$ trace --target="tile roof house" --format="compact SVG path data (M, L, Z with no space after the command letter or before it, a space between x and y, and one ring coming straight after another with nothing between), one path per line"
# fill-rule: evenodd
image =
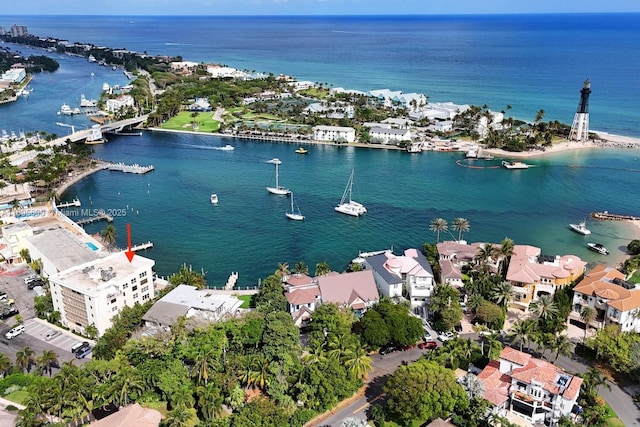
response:
M593 269L575 286L572 309L570 319L582 322L581 313L584 307L592 307L596 313L596 317L590 326L603 327L610 324L618 324L623 332L635 331L640 333L640 320L635 316L640 308L640 288L635 285L625 281L626 276L616 269L602 265L598 265Z
M448 284L454 287L464 287L461 270L463 266L476 263L476 255L484 243L476 243L468 244L464 241L443 241L436 245L439 256L439 263L441 271L441 283Z
M485 387L484 398L494 405L498 414L504 414L507 410L533 423L556 422L563 416L569 415L577 401L582 383L582 379L567 373L560 368L546 361L538 359L510 347L502 349L499 360L490 362L477 377L483 381Z
M92 423L90 425L94 427L127 427L131 426L142 427L158 427L163 417L159 411L152 409L142 407L137 403L125 407L114 413L106 417Z
M364 262L365 270L372 270L378 290L381 294L388 297L407 296L411 303L412 307L427 305L434 288L434 274L427 258L418 249L407 249L402 256L397 256L389 251L376 255L365 257Z
M510 259L506 278L513 286L515 295L512 305L526 311L530 302L534 301L542 294L552 295L561 287L569 285L583 277L587 264L575 255L554 256L546 256L541 254L541 248L525 245L514 245L513 254Z
M366 309L379 301L379 295L375 280L372 272L367 270L362 271L322 276L317 278L318 286L320 290L323 303L334 303L339 306L352 308L357 313L361 313Z

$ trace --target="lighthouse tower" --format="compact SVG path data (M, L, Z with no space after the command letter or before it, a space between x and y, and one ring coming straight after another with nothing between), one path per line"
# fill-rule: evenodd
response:
M569 136L569 140L572 140L586 142L589 136L589 115L588 108L589 96L591 92L589 80L585 80L583 87L580 92L581 96L579 104L573 122Z

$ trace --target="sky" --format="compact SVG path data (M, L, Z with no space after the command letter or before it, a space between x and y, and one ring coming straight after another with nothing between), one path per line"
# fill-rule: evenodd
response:
M12 0L3 2L2 15L191 15L412 15L534 13L565 13L640 12L640 0L635 0Z

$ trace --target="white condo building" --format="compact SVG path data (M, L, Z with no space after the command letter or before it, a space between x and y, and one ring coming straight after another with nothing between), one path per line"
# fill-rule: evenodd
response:
M87 326L94 324L98 331L98 335L102 335L112 324L111 319L126 306L132 306L138 303L142 304L153 298L154 294L153 271L155 261L138 255L134 256L131 263L122 251L109 256L75 266L49 277L54 309L61 313L61 323L75 332L83 332Z
M355 141L355 129L350 127L346 127L330 126L320 125L322 126L316 126L312 128L313 132L313 139L318 141L353 142Z

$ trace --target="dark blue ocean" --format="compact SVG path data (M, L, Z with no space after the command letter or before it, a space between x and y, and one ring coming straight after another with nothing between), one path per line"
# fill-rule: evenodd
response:
M587 251L585 238L569 231L566 224L586 218L591 211L602 210L639 215L640 207L637 186L640 175L640 152L623 150L588 150L532 160L537 167L522 171L464 169L454 163L462 154L424 153L416 155L393 151L311 146L309 156L295 155L293 146L199 136L147 132L141 137L118 137L95 149L97 158L155 165L157 170L143 177L103 171L70 188L64 198L79 197L85 206L127 210L127 216L115 219L121 247L126 244L125 225L131 223L133 242L153 241L156 246L145 254L156 260L158 273L168 275L185 262L206 272L211 284L221 286L231 271L240 271L240 284L251 285L275 270L278 263L303 261L312 266L323 260L339 271L361 250L402 249L436 239L427 226L434 217L470 219L471 228L466 240L500 242L506 235L518 243L540 246L546 254L574 253L592 262L607 259ZM640 73L640 15L545 15L523 16L259 18L179 17L7 17L0 25L25 24L31 33L157 54L182 55L185 60L225 63L236 68L287 74L303 79L363 90L382 88L426 93L431 100L485 105L499 111L511 104L513 116L532 121L538 110L545 109L545 118L571 123L584 78L592 80L591 128L640 137ZM59 72L35 76L30 97L0 108L0 129L68 133L70 128L57 126L60 103L76 104L81 94L97 98L103 83L125 84L125 75L80 59L55 55L62 62ZM265 190L273 171L266 159L280 157L282 184L291 188L306 219L302 224L285 219L289 199L269 195ZM592 237L612 249L611 259L617 259L633 234L625 224L591 221ZM334 212L352 168L356 170L356 194L370 211L362 218L345 217ZM79 127L91 125L85 117L64 118L65 123ZM229 142L237 148L232 153L214 149ZM209 194L218 193L219 206L209 204ZM93 225L87 231L98 232L102 225Z

